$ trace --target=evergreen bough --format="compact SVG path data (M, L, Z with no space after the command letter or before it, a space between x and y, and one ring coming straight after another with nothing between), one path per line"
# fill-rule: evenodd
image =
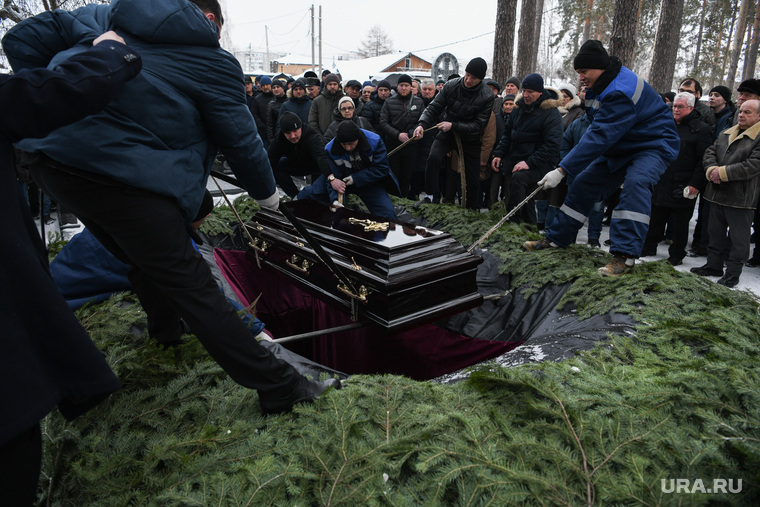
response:
M502 368L490 362L473 368L468 382L442 385L390 375L354 375L339 390L329 392L313 404L296 407L294 414L262 417L254 392L233 383L194 340L166 352L145 337L145 316L132 295L119 295L104 304L82 308L78 315L121 379L125 388L70 425L55 413L43 421L45 448L40 503L52 505L510 505L668 505L757 504L760 488L760 382L758 370L760 319L754 295L730 290L696 276L677 272L665 262L640 263L632 274L616 279L599 278L595 269L606 262L608 254L582 246L547 252L520 252L519 244L538 235L533 227L506 224L484 246L504 260L503 269L527 295L545 284L573 282L561 305L571 304L581 317L613 310L631 315L639 324L634 335L609 334L608 341L567 361ZM448 206L421 206L416 210L430 225L451 232L467 247L502 216L498 209L483 215ZM661 480L702 479L709 488L714 478L742 480L741 494L663 493Z

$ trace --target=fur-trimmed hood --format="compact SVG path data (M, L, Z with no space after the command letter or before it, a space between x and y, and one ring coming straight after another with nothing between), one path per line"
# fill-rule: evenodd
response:
M559 106L560 113L564 115L570 111L575 108L581 107L581 101L579 97L575 94L572 99L564 106Z
M543 110L547 110L555 108L560 108L561 104L561 92L555 88L551 87L545 87L544 91L532 107L538 106ZM524 101L522 91L515 97L515 108L524 108L528 107Z

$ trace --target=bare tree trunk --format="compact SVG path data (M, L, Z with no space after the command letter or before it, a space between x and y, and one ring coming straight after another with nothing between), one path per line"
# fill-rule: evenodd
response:
M730 54L730 49L733 39L734 29L738 21L736 17L737 11L737 5L735 1L733 4L733 10L731 18L732 21L729 30L728 36L726 42L725 50L723 53L721 68L721 76L726 76L726 66L727 66ZM733 81L726 78L723 84L729 87L729 88L733 88Z
M543 10L544 0L536 0L535 6L536 12L535 17L534 36L532 48L533 48L533 53L531 69L537 69L537 58L540 44L541 24L542 26Z
M755 72L758 53L758 48L760 44L760 0L759 0L757 5L753 24L751 41L748 45L747 53L745 58L744 69L742 80L750 79L754 76Z
M609 53L620 58L623 64L628 67L632 66L634 59L637 32L638 28L640 0L616 0L615 7Z
M593 8L594 0L586 0L586 5L584 13L584 21L583 38L582 43L583 43L590 38L591 28L591 15Z
M749 0L742 0L737 20L736 31L731 52L729 68L727 78L728 83L734 83L738 66L738 62L741 55L742 45L747 24L747 15L749 7Z
M700 18L700 23L697 38L695 52L691 75L696 75L699 62L700 53L702 42L702 38L704 26L705 14L707 7L707 0L703 0L701 13Z
M680 38L684 0L662 0L657 31L653 51L652 62L649 75L649 83L656 90L660 92L670 91L673 79Z
M521 80L528 74L533 72L535 67L532 65L534 50L533 45L535 25L535 17L536 13L535 9L536 5L532 0L522 0L521 5L521 13L520 24L518 32L518 48L516 62L516 74Z
M494 42L494 49L492 75L495 80L503 85L512 74L514 40L517 0L498 0Z

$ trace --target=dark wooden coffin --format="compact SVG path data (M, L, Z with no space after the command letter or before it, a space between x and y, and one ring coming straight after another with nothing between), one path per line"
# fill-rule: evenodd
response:
M450 234L387 220L377 216L343 208L333 209L316 201L304 200L284 203L302 223L353 285L355 293L344 286L281 213L262 209L247 226L254 240L250 253L257 251L260 260L296 281L317 297L333 302L351 312L352 305L358 308L358 319L367 319L393 332L435 321L443 317L479 306L483 302L476 285L476 271L483 258L467 252Z

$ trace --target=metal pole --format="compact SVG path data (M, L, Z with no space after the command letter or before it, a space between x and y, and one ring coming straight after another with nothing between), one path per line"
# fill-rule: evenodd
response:
M282 343L301 340L326 334L333 333L364 327L367 322L355 322L350 324L331 328L304 333L276 339L274 339L274 343Z
M322 7L320 4L319 9L319 76L318 76L321 80L321 74L323 70L322 59Z
M315 29L314 3L311 6L311 64L311 70L314 71L315 69L315 36L314 27Z
M539 191L543 189L543 186L539 186L529 195L506 215L468 248L466 252L470 253L496 230L500 227L519 210L535 196Z

